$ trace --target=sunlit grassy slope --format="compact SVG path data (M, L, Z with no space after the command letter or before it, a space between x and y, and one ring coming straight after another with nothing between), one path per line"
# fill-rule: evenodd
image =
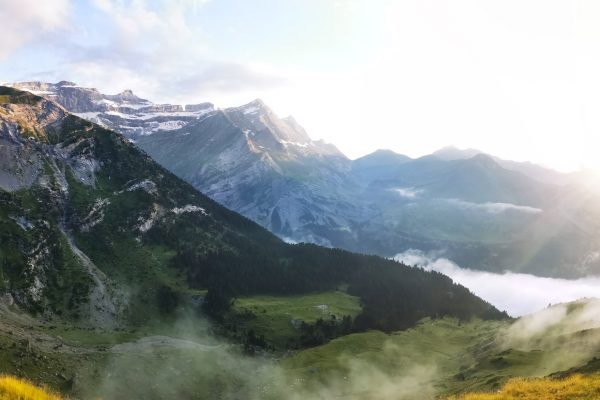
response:
M51 392L46 389L37 387L27 381L19 379L15 377L4 375L0 376L0 400L59 400L64 399L58 395Z
M412 374L415 367L429 369L433 372L426 383L433 386L438 393L453 392L470 383L472 376L467 371L478 364L478 353L488 353L497 331L506 324L505 322L483 321L476 320L466 323L461 323L453 319L424 320L414 328L389 335L376 331L354 334L336 339L323 346L302 351L282 361L282 365L291 373L301 377L306 382L316 382L327 383L333 380L339 380L358 372L366 367L384 372L393 380ZM502 379L485 370L486 379ZM456 377L461 371L465 377ZM480 382L482 377L477 377L474 381ZM358 371L353 370L358 366Z
M325 383L342 380L368 367L385 373L393 380L406 376L411 376L416 366L431 370L424 383L433 389L439 395L498 390L503 384L515 377L537 378L584 365L598 355L598 344L600 340L600 330L592 329L563 333L555 325L551 331L555 334L543 334L543 341L535 335L527 340L508 340L506 335L513 334L513 330L507 330L511 323L473 320L465 323L446 318L438 320L424 320L414 328L388 335L375 331L354 334L338 338L322 346L301 351L283 360L282 364L286 370L308 383L315 382ZM595 372L594 365L588 370L574 370L574 372ZM525 329L529 324L522 324L515 327Z
M586 376L577 374L566 378L557 380L548 378L528 379L518 378L508 381L498 392L492 393L471 393L456 397L450 397L449 400L502 400L525 399L564 400L590 400L600 398L600 374L590 375Z

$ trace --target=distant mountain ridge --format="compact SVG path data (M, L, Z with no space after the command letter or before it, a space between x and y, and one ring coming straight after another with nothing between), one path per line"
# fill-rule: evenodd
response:
M499 165L506 169L519 172L531 178L544 183L548 183L562 185L568 184L572 179L571 175L564 173L529 162L520 162L502 159L498 157L490 155ZM486 154L485 152L475 149L470 148L466 149L460 149L453 146L447 146L432 153L432 155L444 160L454 160L471 158L479 154Z
M309 242L389 257L412 248L440 252L465 267L498 271L508 270L529 272L544 276L576 277L600 272L600 229L595 218L581 218L584 214L597 216L596 196L566 175L532 164L503 160L474 149L462 150L448 147L416 160L384 149L352 161L332 145L313 140L292 117L280 118L260 99L238 107L215 109L210 102L192 106L155 105L127 91L111 96L62 81L57 84L26 83L14 85L38 93L77 111L80 116L122 133L164 166L218 202L250 218L286 240L294 242ZM571 193L585 193L577 200Z

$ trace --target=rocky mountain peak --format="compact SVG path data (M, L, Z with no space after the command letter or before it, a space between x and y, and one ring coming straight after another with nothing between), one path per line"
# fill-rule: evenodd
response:
M266 105L261 99L256 99L248 103L238 107L230 108L231 111L236 110L246 115L251 115L258 114L264 112L270 112L270 109Z
M136 95L135 95L131 89L126 89L114 96L126 101L148 101L143 99L142 99Z
M449 160L468 159L484 152L473 148L461 149L454 146L446 146L432 153L432 155L440 159L445 160Z
M492 156L483 153L479 153L470 158L465 161L487 169L501 169L502 167L494 160Z
M135 95L131 89L127 89L115 95L104 95L103 97L108 100L119 102L138 104L146 104L150 105L152 103Z
M302 135L307 135L306 131L305 131L304 127L301 126L294 117L290 115L290 116L283 118L282 121L283 121L293 129L293 130Z
M359 158L353 161L353 168L361 168L384 167L396 166L413 160L411 158L405 155L397 153L391 150L385 149L379 149L365 156Z
M70 86L74 87L79 86L75 83L70 81L66 81L65 80L58 82L55 86L59 87Z

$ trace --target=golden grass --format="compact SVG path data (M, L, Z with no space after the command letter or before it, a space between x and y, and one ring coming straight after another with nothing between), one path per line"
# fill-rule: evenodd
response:
M564 379L556 379L544 378L530 379L518 378L510 380L496 393L470 393L459 396L450 397L448 400L507 400L520 399L566 400L585 400L600 399L600 374L590 375L580 375L576 374Z
M64 400L61 396L48 390L47 388L41 388L34 385L28 381L14 377L5 375L0 375L0 400Z

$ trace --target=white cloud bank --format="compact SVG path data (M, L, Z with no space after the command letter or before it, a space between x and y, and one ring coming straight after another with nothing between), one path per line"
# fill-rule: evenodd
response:
M426 269L440 272L448 276L458 283L468 288L473 293L515 317L532 313L540 310L551 304L567 302L583 298L600 297L600 277L589 277L573 280L539 277L527 274L507 272L501 274L461 268L450 260L440 257L440 253L425 253L419 250L410 249L395 256L394 259L401 261L408 265L416 265Z
M446 199L447 202L459 208L482 211L492 214L499 214L510 210L515 211L532 214L542 213L542 209L528 206L518 205L510 203L494 202L477 203L465 201L457 199Z

